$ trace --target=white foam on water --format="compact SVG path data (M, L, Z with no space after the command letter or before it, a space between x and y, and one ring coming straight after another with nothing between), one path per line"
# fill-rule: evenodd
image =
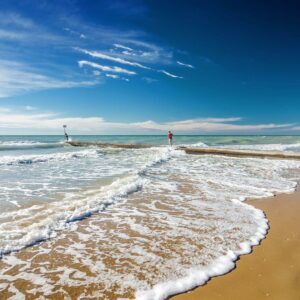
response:
M270 196L280 192L292 192L297 183L284 175L287 170L300 168L300 163L296 161L252 158L239 158L207 155L199 156L188 155L170 148L156 148L125 151L115 150L102 150L104 155L91 161L93 170L100 168L102 163L111 172L111 167L123 170L110 184L78 191L65 193L61 200L42 205L36 205L0 215L0 236L2 253L7 253L35 243L40 240L49 240L33 248L37 256L46 253L49 259L54 248L56 260L59 256L62 261L72 262L59 267L51 266L44 260L37 266L33 259L22 260L18 252L3 256L4 267L0 271L0 278L9 280L10 289L13 291L15 276L5 277L8 270L16 266L23 266L18 277L35 286L35 290L45 295L52 295L58 286L67 299L69 287L97 287L93 294L102 299L106 299L115 291L115 298L126 299L129 292L130 298L158 300L186 291L204 283L211 277L223 274L234 268L237 257L247 253L265 237L268 229L268 222L263 212L243 202L247 198L257 198ZM86 290L77 297L84 299L93 298ZM51 273L59 274L54 282ZM87 275L78 265L89 271ZM86 218L83 222L72 222ZM8 287L0 287L0 292Z
M22 140L18 141L0 141L0 151L7 150L19 150L38 149L57 148L61 147L66 146L65 142L64 141L54 142L42 142L26 140Z
M16 251L28 246L33 245L38 242L56 236L58 230L62 230L71 222L77 221L90 216L95 213L105 210L107 206L114 204L124 199L124 197L141 189L147 180L139 175L145 172L149 167L154 166L170 159L173 154L181 155L172 149L164 148L154 148L148 151L148 155L144 155L145 163L142 161L138 169L133 169L134 172L127 174L125 178L118 178L109 185L79 193L65 193L64 199L58 202L49 203L45 205L35 205L28 208L17 210L0 215L0 251L1 255L6 254L12 251ZM98 154L97 149L88 149L72 153L58 153L46 155L39 155L29 159L32 161L39 162L43 160L63 160L78 157L83 158ZM2 157L2 162L13 162L12 158ZM30 158L24 155L22 158L17 157L15 161L26 160Z
M84 158L92 156L96 156L100 153L95 149L86 149L86 150L66 152L59 152L44 154L38 154L16 155L9 155L1 156L0 159L0 165L10 165L17 164L21 165L26 164L43 163L51 161L61 161L71 159Z
M300 143L296 143L292 144L264 144L244 145L235 145L217 146L220 148L226 148L239 149L244 150L242 149L249 150L253 150L272 151L289 151L289 152L299 148L300 150Z
M132 176L125 179L116 181L108 187L97 190L93 192L93 196L89 196L79 200L74 197L70 197L66 200L59 203L52 203L46 206L33 207L19 211L6 214L3 218L9 217L10 221L0 224L0 228L1 246L0 251L1 255L14 251L19 250L27 246L33 245L38 242L56 236L56 231L66 228L68 223L80 220L87 217L96 212L103 211L106 207L119 201L125 196L136 191L142 187L144 181L136 177ZM24 226L24 223L29 223L29 226ZM18 218L21 214L22 218Z
M18 141L0 141L0 146L25 146L29 145L27 146L36 145L42 145L46 144L41 142L35 141L25 140L22 140Z
M262 211L242 202L248 197L254 198L271 196L276 192L293 192L297 183L285 179L280 176L281 171L286 168L299 168L299 162L275 161L267 160L247 159L247 172L251 171L251 166L254 169L264 169L264 167L273 168L273 180L270 180L270 185L265 188L261 188L266 183L260 178L256 182L256 178L251 178L252 184L261 181L261 183L253 187L247 183L240 182L232 184L232 178L226 178L223 171L220 180L215 172L208 167L212 161L218 161L211 157L207 156L207 159L203 165L193 166L191 173L190 168L185 170L181 168L182 173L188 172L192 176L203 176L199 182L208 182L210 181L215 183L219 180L226 192L226 187L244 190L244 196L239 196L238 199L231 199L232 203L238 205L251 212L257 226L256 230L248 241L240 243L238 249L230 250L224 255L221 256L207 266L199 268L192 268L186 272L189 275L177 279L163 282L156 284L148 290L140 290L136 291L135 298L138 300L162 300L176 294L182 293L204 284L212 277L224 274L232 270L235 266L235 262L239 256L250 253L253 246L258 245L262 239L266 236L269 227L267 219ZM223 158L232 163L240 161L242 159L229 158ZM242 176L245 170L240 169L234 176ZM263 168L258 167L258 162L262 162ZM197 173L193 173L196 168Z

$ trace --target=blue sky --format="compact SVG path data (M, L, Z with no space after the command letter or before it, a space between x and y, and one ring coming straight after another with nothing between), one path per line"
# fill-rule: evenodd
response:
M56 134L62 132L62 124L67 123L71 134L161 134L170 129L177 134L300 134L299 112L300 108L300 22L299 18L300 6L296 1L215 1L162 1L116 0L106 1L76 0L32 1L1 0L0 13L0 134Z

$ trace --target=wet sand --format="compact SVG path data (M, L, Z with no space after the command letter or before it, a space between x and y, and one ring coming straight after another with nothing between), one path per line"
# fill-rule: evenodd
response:
M159 177L141 191L118 201L114 205L108 206L100 213L73 223L55 237L3 257L0 261L0 299L50 299L60 300L69 299L134 299L135 291L169 279L171 271L176 279L184 276L177 264L187 269L192 265L210 264L203 254L203 249L214 259L213 255L220 256L220 249L224 250L224 242L229 243L232 236L229 230L221 226L219 222L211 224L211 218L218 218L220 212L224 212L223 219L229 220L236 232L241 232L252 224L253 215L244 214L242 205L234 206L231 200L220 209L215 205L220 201L215 196L205 199L197 181L188 180L192 174L190 168L187 173L182 172L175 176L169 173L168 181L177 183L175 193L172 186L160 185L162 181ZM253 254L244 256L237 262L237 269L227 275L212 279L207 285L173 299L209 299L213 300L224 299L275 299L287 300L300 299L298 294L300 264L299 255L299 238L300 192L288 195L281 195L267 199L247 201L248 203L264 210L271 223L271 230L261 246L254 248ZM233 235L234 245L238 245L244 240L244 236ZM286 175L298 179L298 168L294 171L289 169ZM225 193L223 185L214 186L214 190ZM208 248L213 239L215 247ZM232 196L232 191L227 191L227 197ZM182 222L176 227L179 217ZM231 190L239 189L236 185ZM194 172L198 172L198 165Z
M298 189L294 194L281 194L274 197L257 200L246 201L250 204L264 211L269 221L270 228L267 237L261 243L261 245L254 247L253 252L248 255L242 256L237 262L236 268L231 272L223 276L212 278L207 284L187 293L171 297L175 300L191 300L195 299L208 300L241 300L257 300L261 299L284 300L300 300L300 190Z

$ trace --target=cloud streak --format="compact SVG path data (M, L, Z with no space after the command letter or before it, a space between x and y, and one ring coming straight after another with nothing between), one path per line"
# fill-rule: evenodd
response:
M162 73L168 76L169 77L183 79L183 77L175 75L171 73L166 71L167 70L158 70L159 73Z
M107 60L115 62L122 64L128 65L145 69L150 69L150 68L141 64L136 62L132 62L125 59L113 56L108 55L103 53L99 51L91 51L83 49L77 48L75 49L77 50L91 56L95 58L98 58L103 60Z
M226 119L222 118L221 119L211 118L205 119L200 119L180 121L176 122L158 123L154 122L150 120L145 122L135 123L135 125L142 128L163 131L171 130L179 132L191 132L189 133L202 132L238 132L257 131L274 129L287 128L291 126L291 124L258 124L254 125L242 124L237 124L227 123L237 120L241 118L230 118Z
M129 47L119 44L116 43L112 45L114 46L114 47L129 51L133 51L133 49Z
M185 67L194 69L195 67L193 65L184 63L179 61L177 61L177 64L181 66L184 66Z
M116 79L121 78L117 75L113 74L105 74L105 76L109 78Z
M135 75L136 73L136 72L125 69L115 66L112 67L108 66L101 65L93 62L82 60L80 61L78 61L79 66L81 67L86 66L90 66L90 67L98 69L102 71L116 73L123 73L129 75Z

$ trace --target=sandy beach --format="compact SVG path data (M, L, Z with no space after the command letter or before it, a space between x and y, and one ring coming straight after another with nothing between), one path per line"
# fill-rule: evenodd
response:
M187 293L171 297L175 300L188 300L199 299L210 300L227 299L233 300L237 299L250 300L256 299L289 300L300 300L300 251L300 190L298 189L294 194L281 194L274 197L256 200L249 200L248 203L264 211L269 221L270 228L267 237L262 241L260 245L253 248L253 252L249 255L241 256L237 262L236 267L233 271L223 276L212 278L207 284Z

